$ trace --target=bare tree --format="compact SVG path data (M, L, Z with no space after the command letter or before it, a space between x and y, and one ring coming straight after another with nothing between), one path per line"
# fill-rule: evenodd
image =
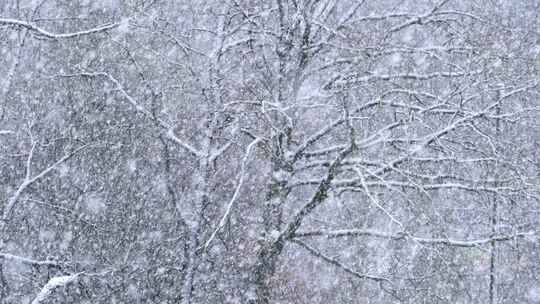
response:
M0 3L0 107L0 303L92 302L173 303L378 303L459 303L533 303L540 298L537 283L539 182L538 178L539 6L535 1L401 1L337 0L117 1L34 2L10 0Z

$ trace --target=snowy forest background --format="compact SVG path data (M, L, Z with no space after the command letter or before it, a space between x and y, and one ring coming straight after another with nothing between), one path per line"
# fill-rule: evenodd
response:
M27 0L1 0L0 11L0 303L446 303L540 303L540 2L536 0L173 0Z

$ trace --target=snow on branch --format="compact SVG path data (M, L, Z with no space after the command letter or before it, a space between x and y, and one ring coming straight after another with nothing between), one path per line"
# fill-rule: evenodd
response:
M324 89L327 90L344 86L349 85L354 85L364 83L379 81L388 81L401 79L402 80L407 80L422 81L429 80L437 78L456 78L469 77L477 75L483 71L470 71L472 72L460 73L440 72L420 74L418 73L392 74L383 75L379 74L372 74L364 76L360 76L357 74L349 75L332 79L329 83L325 84Z
M8 130L0 130L0 135L5 135L14 134L15 132Z
M7 221L10 215L13 208L17 202L24 191L26 189L32 184L44 177L61 164L65 162L84 149L90 145L86 144L78 148L72 152L67 154L63 157L48 167L43 170L39 173L32 177L30 175L30 169L33 153L33 147L31 151L27 160L26 169L26 174L25 178L11 197L9 197L7 204L5 208L1 219L5 222Z
M316 151L306 151L307 149L323 137L327 135L337 127L347 121L343 117L332 122L314 134L310 136L307 140L298 147L294 153L293 162L299 160L302 156L306 156L310 157L322 154L327 154L341 150L347 148L347 145L330 146L331 147ZM359 147L361 148L368 143L374 140L380 138L382 134L400 126L403 124L400 120L387 126L381 129L371 136L362 140L362 141L358 143ZM360 111L370 107L378 104L378 102L373 102L364 105L359 108L354 110L354 113L360 112Z
M261 141L261 139L257 138L249 144L247 148L244 156L242 160L238 183L233 195L227 206L226 210L217 227L211 235L210 237L204 245L204 249L206 250L219 231L224 227L231 212L233 206L239 194L244 181L245 175L245 168L247 164L250 153L253 148L257 143Z
M418 243L429 245L443 245L457 247L476 247L493 242L511 241L516 239L535 235L536 231L522 232L516 233L512 235L501 235L487 238L468 240L461 240L446 238L427 238L408 235L404 233L397 233L393 234L369 229L345 229L343 230L334 230L328 231L322 230L306 231L295 233L293 237L297 238L314 237L319 236L329 238L352 237L358 237L362 236L367 237L371 237L394 240L396 241L408 239Z
M298 210L286 227L279 235L276 240L279 242L285 239L290 239L298 229L306 216L309 214L327 198L328 192L332 186L332 182L335 178L339 167L344 159L352 153L356 149L356 145L353 140L353 136L351 134L351 142L350 146L341 151L339 154L329 167L325 178L321 180L315 193L307 204L305 204L302 208Z
M60 276L51 278L41 290L30 304L38 304L42 303L50 297L56 289L67 286L69 284L76 281L83 273L77 273L72 275Z
M322 129L318 132L314 134L310 137L302 144L299 146L294 154L293 161L295 161L299 159L303 154L306 149L310 146L329 133L334 129L341 124L345 122L345 119L341 118L335 121L334 121L327 126Z
M103 25L93 28L81 31L74 32L68 33L53 33L46 30L32 23L20 20L14 19L4 18L0 18L0 25L15 26L13 27L24 28L44 37L52 39L64 39L77 38L79 37L97 33L104 32L111 30L120 26L124 22L120 22L109 24Z
M139 113L152 120L164 130L167 138L181 147L194 156L203 158L204 154L185 140L178 137L175 133L172 126L165 121L155 116L149 111L144 108L138 101L129 94L121 83L114 77L110 74L105 72L93 72L95 73L82 72L82 73L62 75L58 76L67 78L76 77L103 78L112 83L115 87L133 108Z
M108 78L135 109L139 112L152 119L158 123L162 128L167 129L166 136L171 140L182 147L189 152L194 155L200 157L204 154L198 150L194 147L178 137L174 132L173 128L165 122L159 118L155 118L153 114L146 110L132 97L126 91L120 82L111 75L107 73L100 73L96 75L104 76Z
M365 279L372 280L378 282L385 282L392 283L389 279L382 277L358 272L345 265L336 259L331 257L327 256L321 252L315 249L303 242L295 239L293 239L292 242L298 245L307 251L312 255L344 271L349 274L361 279Z
M48 260L45 260L41 261L23 257L6 253L1 253L0 251L0 258L6 260L10 260L19 263L27 265L36 266L40 266L55 267L60 268L61 264L57 262Z

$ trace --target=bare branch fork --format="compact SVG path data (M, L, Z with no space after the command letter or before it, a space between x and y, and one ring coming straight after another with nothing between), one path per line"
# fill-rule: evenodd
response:
M320 182L317 190L309 202L302 207L294 216L293 218L286 227L279 235L276 240L276 242L282 242L290 239L298 229L306 216L312 212L315 208L326 200L328 193L332 186L332 182L335 178L339 167L344 159L352 153L356 149L356 145L354 137L354 130L350 124L348 113L346 109L346 119L350 132L350 145L341 151L329 167L325 178Z
M39 173L32 177L30 173L31 173L31 164L33 156L35 145L32 146L30 153L27 159L26 170L26 175L23 181L14 193L9 199L3 213L2 218L3 222L7 222L12 210L25 189L27 189L29 186L45 176L61 164L65 162L81 151L89 146L89 144L86 144L67 154L57 161Z

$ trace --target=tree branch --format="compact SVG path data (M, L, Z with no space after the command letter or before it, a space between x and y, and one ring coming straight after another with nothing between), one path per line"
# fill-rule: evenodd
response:
M204 245L204 250L206 250L219 231L224 227L231 212L233 206L239 194L244 181L245 175L245 167L246 167L249 155L252 149L257 143L261 141L261 139L257 138L249 144L247 148L241 164L241 169L239 175L239 179L234 193L231 199L228 204L225 212L218 225L214 231Z
M77 281L79 277L85 273L81 272L72 275L60 276L51 278L36 296L30 304L37 304L44 303L52 294L55 290L61 287L64 287L73 282Z
M342 230L318 230L298 232L293 235L294 238L317 237L317 236L329 238L352 237L372 237L392 240L397 241L409 239L421 244L432 245L442 245L456 247L477 247L494 241L498 242L515 240L516 239L536 235L536 231L522 232L516 233L512 235L500 235L489 238L466 240L461 240L446 238L427 238L408 235L404 233L397 233L393 234L369 229L346 229Z
M2 217L2 221L6 222L13 208L21 195L26 188L38 180L42 178L48 174L59 165L70 159L72 157L85 148L89 146L88 144L82 146L78 148L72 152L66 155L33 177L30 177L28 174L30 172L29 168L32 152L28 159L27 168L27 174L23 182L19 186L13 195L9 198Z
M69 33L52 33L32 23L20 20L14 19L4 18L0 18L0 25L5 25L12 26L20 28L24 28L44 37L52 39L70 39L97 33L104 32L111 30L120 26L123 23L121 22L103 25L93 28L81 31Z
M62 265L59 263L54 261L46 260L40 261L32 259L22 257L6 253L1 253L0 251L0 258L17 262L23 264L33 266L41 266L52 267L61 268Z
M312 255L319 258L324 261L344 271L349 274L361 279L367 279L372 280L378 282L385 282L392 283L389 279L382 277L366 274L360 273L354 270L335 259L327 256L303 242L298 240L292 240L292 242L298 245L307 251Z

